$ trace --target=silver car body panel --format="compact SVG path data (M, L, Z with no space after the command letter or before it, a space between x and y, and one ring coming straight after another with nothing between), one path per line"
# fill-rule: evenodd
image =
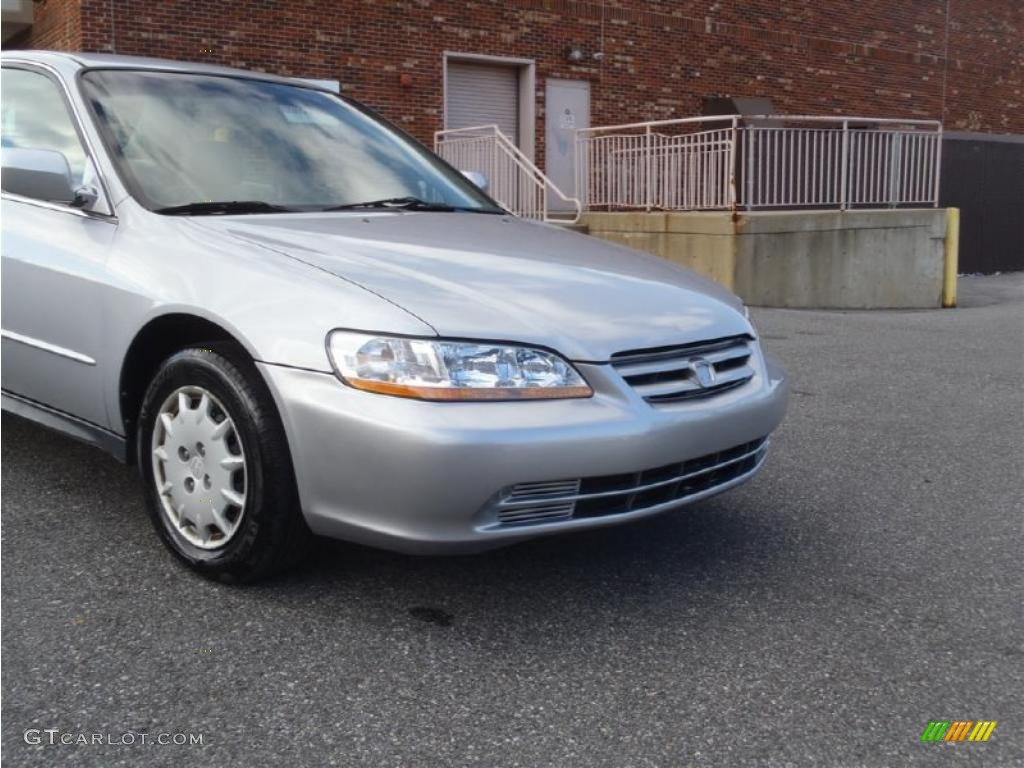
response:
M107 266L117 226L107 219L76 216L22 202L3 200L3 252L2 308L4 389L19 393L100 425L110 426L105 403L105 370L101 363L106 342L99 310L109 297Z
M252 355L276 399L287 433L305 516L316 532L399 549L424 552L486 548L541 534L616 522L662 511L675 503L623 515L572 520L504 530L485 517L497 493L509 485L634 471L695 457L766 437L779 424L787 404L786 380L752 342L754 377L738 389L707 399L653 407L631 389L608 362L613 354L755 333L736 298L720 286L666 261L558 228L502 215L384 211L202 217L160 216L141 207L121 185L79 95L75 77L85 67L151 68L294 81L216 67L123 57L17 52L3 54L2 63L41 67L62 79L100 179L109 217L3 194L3 406L122 454L115 441L127 437L118 391L126 352L147 324L165 315L186 314L209 320L230 334ZM508 403L428 403L353 390L334 377L325 349L326 334L334 328L515 342L551 348L575 362L596 393L589 399ZM746 479L753 471L712 489L718 492Z
M460 215L454 227L451 214L402 212L373 216L318 214L197 219L197 226L232 236L251 251L252 244L279 251L325 271L363 285L426 321L441 336L527 342L557 350L572 360L607 361L613 353L631 349L657 347L752 332L736 299L717 284L661 259L549 225L534 223L508 216ZM381 327L353 326L375 331Z
M624 522L683 505L669 504L640 512L497 530L492 517L483 517L499 490L520 483L633 472L722 450L766 436L779 424L786 408L788 389L780 369L759 359L757 374L748 386L710 401L655 409L630 390L610 366L585 364L578 367L595 391L593 398L525 403L456 403L447 408L415 400L382 397L339 386L331 375L267 365L261 366L283 413L307 521L316 533L417 554L479 551L537 536ZM697 501L748 479L748 475L685 502Z

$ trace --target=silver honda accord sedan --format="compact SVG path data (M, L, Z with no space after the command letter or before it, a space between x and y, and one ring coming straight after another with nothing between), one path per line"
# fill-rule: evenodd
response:
M295 80L204 65L103 55L15 51L2 55L2 378L3 408L103 448L140 469L149 514L161 539L179 558L208 577L247 582L295 561L311 533L415 553L479 551L543 535L623 523L677 508L743 483L758 471L788 402L784 372L765 355L741 302L720 286L662 260L546 224L518 219L419 143L349 99Z

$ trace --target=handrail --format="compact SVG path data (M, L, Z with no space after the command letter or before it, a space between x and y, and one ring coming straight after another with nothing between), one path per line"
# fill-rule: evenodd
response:
M606 126L594 126L576 129L576 135L603 131L637 129L658 127L672 125L695 124L709 122L728 122L735 118L742 119L741 115L721 115L717 116L701 116L686 118L675 118Z
M730 114L667 119L579 129L575 132L577 191L587 209L708 210L770 208L848 208L860 206L938 205L942 126L937 120L816 115L748 115Z
M577 223L582 212L582 203L578 198L567 196L494 124L439 130L434 133L435 152L461 170L475 171L487 176L489 183L488 192L507 209L521 217L569 223ZM548 208L548 191L574 208L572 218L557 218L550 215Z
M570 222L574 223L578 222L582 212L582 204L578 198L567 196L554 184L546 174L542 171L506 136L496 128L496 134L499 145L503 146L507 151L517 158L518 162L532 173L537 181L547 189L555 193L562 201L573 205L575 212ZM545 195L544 221L551 220L548 214Z
M767 120L801 122L864 123L931 126L937 129L941 128L941 121L926 119L879 118L848 116L797 115L771 114L741 115L743 114L730 114L699 116L684 118L674 118L605 126L596 126L576 129L577 135L597 132L677 125L739 121Z

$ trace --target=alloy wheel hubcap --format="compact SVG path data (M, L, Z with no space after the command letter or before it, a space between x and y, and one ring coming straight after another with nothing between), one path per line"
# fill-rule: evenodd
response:
M246 458L240 436L226 409L209 391L197 386L177 388L165 401L158 412L152 438L153 474L163 513L173 528L192 545L204 549L214 549L225 546L239 529L245 509L247 486Z

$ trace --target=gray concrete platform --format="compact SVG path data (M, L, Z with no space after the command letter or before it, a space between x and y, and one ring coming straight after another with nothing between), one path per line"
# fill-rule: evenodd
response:
M793 308L874 309L879 308L929 308L941 306L945 257L946 209L931 209L716 212L634 212L586 213L581 220L591 235L659 255L720 282L754 306Z

